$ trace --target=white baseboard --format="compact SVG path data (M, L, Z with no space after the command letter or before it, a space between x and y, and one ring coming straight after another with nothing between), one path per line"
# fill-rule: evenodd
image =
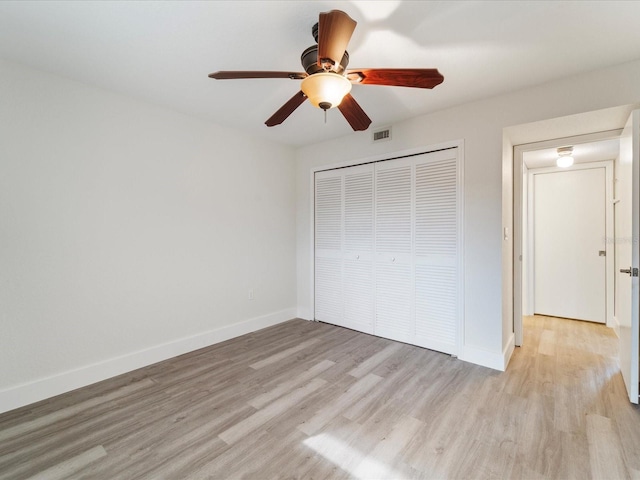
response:
M512 333L509 338L507 344L503 350L503 358L504 366L503 370L504 372L507 368L513 353L515 349L515 333Z
M620 325L619 321L616 316L613 316L612 325L609 326L614 330L614 331L617 337L620 338Z
M290 308L223 327L162 344L108 360L92 364L6 389L0 391L0 413L6 412L21 407L140 368L186 353L227 340L289 320L295 317L296 312L295 308Z
M515 347L515 336L512 334L503 352L499 353L468 346L463 346L463 354L460 358L464 361L472 363L500 371L505 371Z
M297 318L299 318L307 320L313 320L314 315L313 314L310 308L298 308L297 313Z

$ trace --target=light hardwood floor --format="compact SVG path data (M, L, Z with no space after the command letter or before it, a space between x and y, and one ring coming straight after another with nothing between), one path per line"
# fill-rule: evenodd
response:
M544 317L525 318L525 346L517 349L505 374L472 365L438 353L320 323L294 320L182 356L0 416L0 478L95 479L314 478L465 478L536 479L540 478L611 479L640 478L640 410L629 403L615 359L617 338L603 325Z

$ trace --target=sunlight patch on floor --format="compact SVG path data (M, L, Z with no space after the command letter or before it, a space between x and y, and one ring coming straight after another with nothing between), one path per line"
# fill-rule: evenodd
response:
M323 433L308 438L302 443L310 448L355 478L363 480L375 478L378 479L385 478L402 479L401 475L391 469L386 465L372 458L367 457L362 453L343 442L334 438L330 434Z

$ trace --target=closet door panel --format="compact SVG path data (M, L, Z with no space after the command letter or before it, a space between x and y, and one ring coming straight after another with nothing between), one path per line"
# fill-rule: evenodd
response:
M448 150L424 155L417 159L415 174L415 300L416 344L447 353L457 353L458 284L458 191L457 150Z
M457 255L457 162L455 156L451 158L437 159L445 153L451 154L448 151L425 155L416 166L416 217L415 224L416 246L415 257L426 257L447 258L453 261ZM436 158L429 159L430 155Z
M341 255L342 247L342 175L331 172L320 172L316 174L315 199L315 255ZM333 173L333 177L328 175Z
M343 326L366 333L373 333L374 304L373 299L373 266L371 261L351 260L345 260L343 265L344 271L344 319Z
M315 319L338 325L342 324L343 314L342 249L343 179L341 172L331 171L316 173L315 186Z
M373 216L374 187L373 182L373 165L367 165L360 167L343 168L344 174L344 250L348 253L372 255L373 247L373 231L374 227Z
M344 177L344 245L343 264L344 326L353 329L367 333L373 333L374 305L373 261L374 199L374 166L372 164L343 169Z
M375 335L408 343L414 343L414 324L412 312L412 297L411 264L396 264L379 262L376 266L376 321L374 331Z
M374 334L388 338L411 343L415 334L413 311L412 251L413 193L412 187L413 169L411 159L401 159L376 164L375 207L375 319Z
M330 258L316 257L315 268L315 319L337 325L342 325L343 313L343 296L341 278L341 261L339 258L335 259Z
M416 344L431 349L452 354L456 353L457 317L457 274L455 268L423 265L416 265L415 280L415 288Z
M378 255L390 254L400 256L409 262L412 249L412 167L410 160L394 160L381 163L376 165L376 182L375 239L376 251Z

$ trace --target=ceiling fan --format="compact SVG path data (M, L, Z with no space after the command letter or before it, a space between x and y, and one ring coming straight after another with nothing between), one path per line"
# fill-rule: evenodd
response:
M334 10L319 14L319 22L313 26L312 33L317 44L305 49L301 56L301 62L305 72L262 71L220 71L209 74L210 78L221 80L232 79L283 78L302 80L301 89L264 123L270 127L281 124L308 98L313 105L325 111L337 107L351 126L354 131L366 130L371 124L371 120L350 93L352 84L398 86L431 89L443 82L444 78L436 69L347 69L349 55L346 49L357 23L343 11Z

